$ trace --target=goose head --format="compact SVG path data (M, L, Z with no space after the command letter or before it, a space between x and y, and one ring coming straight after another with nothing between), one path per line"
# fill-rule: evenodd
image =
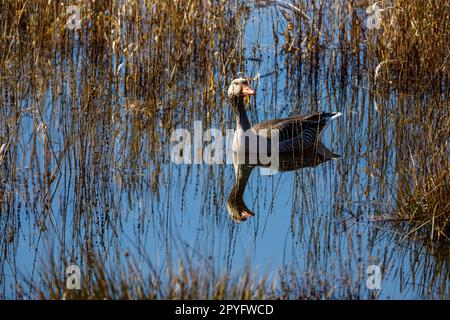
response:
M243 221L245 221L250 217L254 216L254 213L250 210L247 207L242 199L229 199L227 203L227 207L228 213L231 219L236 222L239 223Z
M255 91L250 87L247 79L243 78L239 78L232 80L232 81L228 89L228 98L231 100L235 100L233 99L239 98L243 99L244 95L245 96L255 95Z
M238 223L246 220L250 217L254 216L254 214L246 205L243 199L244 192L250 175L254 167L255 166L249 166L243 165L238 163L238 157L236 153L233 156L233 162L235 173L235 183L229 195L227 202L227 208L230 218L234 221Z

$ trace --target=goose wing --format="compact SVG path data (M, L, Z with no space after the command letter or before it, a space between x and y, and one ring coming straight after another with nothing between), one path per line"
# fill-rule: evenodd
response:
M334 113L319 112L319 113L302 115L296 115L289 117L270 120L257 124L252 128L256 134L267 138L271 138L273 132L278 131L280 145L285 144L293 143L299 140L305 139L314 143L316 137L328 122L334 115Z

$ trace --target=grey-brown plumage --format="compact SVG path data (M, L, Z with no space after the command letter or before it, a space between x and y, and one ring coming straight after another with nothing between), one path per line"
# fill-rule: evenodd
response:
M233 109L236 115L236 129L249 132L257 136L258 138L267 139L267 144L269 149L274 134L278 134L279 148L280 155L286 153L293 154L307 150L316 149L320 152L319 144L322 132L332 119L342 116L340 112L336 113L320 112L312 114L300 115L296 115L285 118L274 119L257 124L251 127L245 111L243 99L245 95L253 95L254 91L249 87L246 79L240 78L233 80L228 90L228 96ZM245 142L244 137L237 133L234 138L233 145L233 150L236 152L242 150L242 146ZM255 150L250 150L246 149L246 152L258 152L258 145Z

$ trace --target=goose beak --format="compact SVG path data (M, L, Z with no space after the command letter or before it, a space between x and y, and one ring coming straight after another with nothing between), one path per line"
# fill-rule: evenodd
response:
M255 91L247 85L243 85L242 92L243 95L246 96L255 95Z

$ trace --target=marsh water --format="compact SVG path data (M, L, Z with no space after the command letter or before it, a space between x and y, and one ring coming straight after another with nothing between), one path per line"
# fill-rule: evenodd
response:
M246 8L233 3L218 13L210 8L209 24L166 34L156 27L151 30L133 28L133 21L122 18L124 24L106 32L118 35L116 43L93 41L84 28L94 27L84 24L80 30L62 30L65 39L56 46L46 42L41 49L27 50L19 45L1 72L2 127L1 132L1 233L0 280L2 298L33 298L28 285L43 283L42 276L51 270L64 279L67 266L77 264L86 275L95 258L112 273L124 273L123 261L133 256L143 278L152 273L163 275L168 271L195 265L212 277L226 274L238 278L249 270L254 276L269 278L269 286L280 287L296 278L298 290L285 295L291 298L449 298L448 250L434 247L408 231L396 217L399 163L409 142L419 145L420 134L400 139L395 121L385 115L398 108L412 108L417 102L412 93L393 92L375 96L370 83L374 67L358 67L365 51L348 53L353 59L344 64L341 49L333 41L320 44L327 47L315 56L307 41L295 41L304 47L288 48L289 22L281 11L270 6ZM194 135L194 121L201 121L203 128L235 129L234 116L226 98L226 90L232 78L248 76L257 95L248 102L247 112L252 124L269 119L317 111L342 112L343 116L334 121L323 135L323 143L340 157L317 165L269 175L256 168L250 174L244 193L244 202L256 216L238 224L228 217L227 200L235 182L233 164L175 164L171 159L171 132L182 127ZM380 287L371 287L369 278L378 267L381 275ZM180 40L180 52L171 49ZM172 21L160 23L171 29Z

